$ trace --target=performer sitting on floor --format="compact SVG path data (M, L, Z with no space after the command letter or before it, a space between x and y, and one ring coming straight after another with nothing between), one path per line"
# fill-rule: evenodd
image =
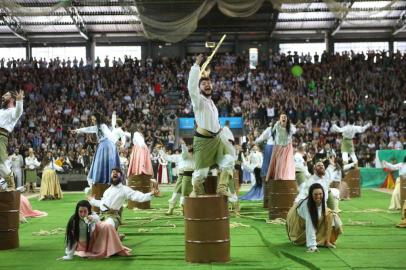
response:
M395 185L395 187L393 191L389 208L391 210L397 210L402 209L403 205L401 205L401 195L400 197L401 191L401 186L400 179L405 179L406 181L406 157L405 155L403 162L395 164L392 164L385 161L383 161L383 167L394 171L399 170L399 176L396 180Z
M335 170L334 163L333 159L330 159L330 165L325 169L324 163L320 161L316 162L314 169L314 174L310 177L302 184L300 188L299 193L295 200L295 204L309 196L308 191L310 186L315 183L318 183L323 186L323 188L325 191L325 201L327 202L327 206L333 210L340 212L338 206L340 197L339 190L335 188L330 188L331 183L335 177L336 172Z
M16 188L15 187L14 178L11 171L5 164L5 162L8 158L7 148L8 144L8 138L9 134L14 128L23 112L23 105L24 93L21 89L18 93L7 92L2 96L0 114L0 177L2 177L7 181L8 185L8 189L12 190Z
M97 258L106 258L116 254L122 256L129 256L131 251L130 249L122 245L118 234L114 227L106 222L100 222L100 217L96 214L91 212L91 206L89 202L85 200L82 200L77 203L74 215L72 215L68 222L66 229L66 255L61 258L63 260L72 260L74 255L82 257Z
M228 196L230 201L235 202L239 199L235 193L228 192L229 183L232 183L235 157L235 151L234 146L230 143L225 135L222 131L219 121L218 111L211 97L212 93L212 85L208 76L204 76L200 77L200 64L204 56L200 55L196 57L196 61L190 70L188 82L188 89L192 102L195 118L197 125L193 141L193 146L196 165L196 169L192 177L193 191L190 196L196 196L204 194L203 184L208 174L210 167L217 164L221 171L217 187L217 194Z
M317 246L324 246L330 248L335 248L335 243L338 236L342 231L342 223L337 214L326 208L325 193L322 185L318 183L314 183L309 188L307 197L292 206L287 215L286 224L287 231L290 241L297 245L306 245L308 252L318 252Z
M356 155L355 156L355 151L353 143L353 137L354 139L356 133L362 133L371 126L371 123L369 123L364 126L358 126L354 125L355 121L353 117L350 117L349 120L349 124L348 124L341 128L334 124L333 125L331 129L331 132L337 132L342 133L343 138L341 144L342 160L343 158L344 165L348 163L349 161L349 156L347 155L350 155L352 162L356 162L358 161Z
M87 198L92 206L100 207L101 213L101 220L105 220L109 224L117 229L121 222L121 218L119 214L119 211L123 205L125 200L130 200L139 202L143 202L150 201L154 195L158 194L157 188L156 190L154 187L150 193L143 193L139 191L134 190L129 187L122 184L122 180L123 178L122 173L119 167L112 169L111 174L111 186L104 192L103 196L100 200L96 200L94 197L90 196Z

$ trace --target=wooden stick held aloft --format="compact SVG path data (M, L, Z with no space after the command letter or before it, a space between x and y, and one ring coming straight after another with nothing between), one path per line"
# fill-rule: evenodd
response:
M208 66L216 52L223 42L226 37L226 34L224 34L209 57L206 60L201 67L200 74L201 77L204 72L205 72L207 66Z

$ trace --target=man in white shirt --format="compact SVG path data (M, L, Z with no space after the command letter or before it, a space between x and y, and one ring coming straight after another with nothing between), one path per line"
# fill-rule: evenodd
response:
M8 188L12 190L15 188L14 179L12 175L11 171L5 164L5 162L8 158L7 148L8 142L8 138L9 134L14 128L23 112L23 103L24 93L21 89L16 95L16 93L8 92L2 96L0 114L0 177L3 177L7 182ZM16 103L16 105L13 104Z
M303 183L300 187L299 193L295 200L295 204L302 200L307 198L308 194L309 188L312 184L317 183L321 184L325 192L326 202L327 202L327 206L333 210L338 210L339 190L335 188L330 188L331 183L335 177L334 165L330 164L326 170L323 162L319 161L315 163L314 171L314 175L313 175Z
M193 191L190 196L196 196L204 194L203 184L208 174L210 167L217 164L221 171L217 187L217 194L228 196L231 202L236 202L238 198L235 193L228 192L229 183L232 183L235 158L235 148L221 129L219 121L218 111L211 97L212 93L212 85L208 76L200 77L200 66L203 56L198 55L195 63L190 70L188 82L188 89L191 99L197 126L194 134L193 145L196 167L192 177Z
M308 168L306 162L304 158L305 154L304 147L303 145L299 145L295 154L294 153L295 169L295 174L298 187L299 191L302 183L303 183L311 176L308 170Z
M354 125L355 120L351 117L349 120L349 124L348 124L341 128L334 124L333 125L331 129L332 132L337 132L342 133L343 139L341 145L342 158L345 165L349 162L349 155L348 157L349 153L352 160L352 162L356 162L358 161L356 155L355 156L355 151L353 143L353 137L354 139L356 133L362 133L371 126L371 123L369 123L364 126L358 126Z
M101 220L105 220L109 224L113 226L117 229L121 222L121 218L119 212L123 205L126 200L130 200L134 201L143 202L150 201L154 195L158 195L158 189L153 188L151 192L147 193L143 193L139 191L136 191L127 186L123 185L122 182L123 176L120 168L113 168L111 174L111 186L104 192L103 196L100 200L96 200L93 196L88 196L88 199L91 205L94 206L99 207L101 211Z
M9 158L11 161L11 169L16 179L16 187L24 186L23 185L24 181L23 180L23 172L22 168L24 167L24 160L22 156L19 152L19 149L17 148L16 147L15 151Z
M190 145L189 148L182 139L181 142L182 154L167 155L163 150L160 150L160 154L165 160L176 163L178 170L179 175L171 198L168 200L169 204L169 208L165 215L172 215L178 198L180 198L180 205L183 206L184 202L184 197L189 196L192 189L191 179L195 167L195 163L193 155L193 149Z

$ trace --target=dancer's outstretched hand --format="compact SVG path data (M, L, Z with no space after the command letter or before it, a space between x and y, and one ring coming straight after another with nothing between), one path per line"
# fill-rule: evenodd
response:
M16 93L16 100L19 101L24 99L24 92L25 91L21 90L20 91Z

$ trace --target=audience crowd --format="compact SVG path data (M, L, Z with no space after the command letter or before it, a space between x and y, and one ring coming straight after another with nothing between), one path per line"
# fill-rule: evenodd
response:
M308 143L307 151L314 154L329 148L339 150L341 136L330 131L332 124L337 123L342 126L351 117L355 117L357 125L363 125L368 121L372 121L372 127L356 137L356 151L362 166L372 166L376 149L406 149L406 111L406 54L369 51L365 53L352 53L309 55L270 53L269 58L259 63L256 69L249 69L248 55L225 54L216 56L211 63L211 76L214 90L213 97L221 116L242 116L244 120L244 130L246 146L251 146L255 138L270 124L278 119L279 114L285 112L298 129L295 138L295 144ZM176 142L175 134L177 117L193 117L193 112L187 89L188 72L194 61L193 55L183 59L165 58L140 60L126 56L122 59L104 59L104 67L100 67L100 59L96 59L94 67L90 61L53 59L48 62L44 59L19 60L0 59L0 88L3 92L21 89L25 90L24 114L9 139L9 154L18 150L26 157L29 146L33 148L40 161L49 151L55 156L69 160L72 168L87 168L97 145L96 137L92 135L74 136L68 131L89 125L92 112L101 111L109 121L114 110L123 121L123 129L132 133L137 130L142 132L154 158L158 158L155 145L164 145L169 152L175 150ZM291 71L293 65L300 65L303 71L302 76L294 76ZM128 155L129 150L124 150L123 155ZM170 99L171 94L179 98Z

